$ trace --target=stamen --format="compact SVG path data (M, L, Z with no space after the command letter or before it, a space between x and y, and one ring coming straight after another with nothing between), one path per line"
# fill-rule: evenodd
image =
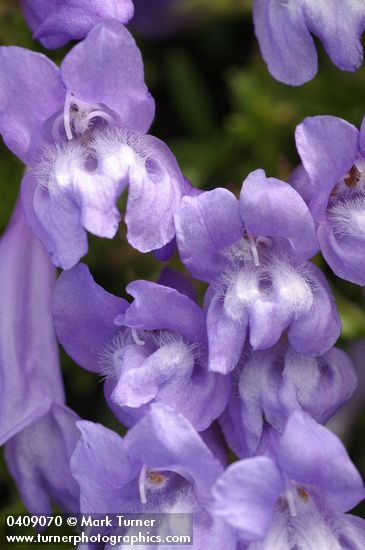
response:
M132 328L131 331L132 337L135 343L140 346L144 346L145 344L145 342L139 338L138 334L136 329Z
M247 234L249 241L254 262L254 263L257 268L260 264L259 256L258 253L254 237L252 236L250 232L246 229Z
M292 491L290 487L288 487L285 492L285 495L288 503L289 511L289 512L292 517L296 517L297 515L297 510L294 496Z
M73 136L72 133L70 116L70 112L72 101L72 94L69 92L67 92L64 106L64 110L63 115L65 132L68 140L72 140Z
M96 110L89 113L86 118L87 123L88 123L94 118L98 117L103 119L107 122L112 124L113 120L112 116L105 112L101 110Z
M147 466L144 464L141 469L138 482L139 488L140 499L142 504L146 504L147 503L146 492L146 486L145 484L146 480Z

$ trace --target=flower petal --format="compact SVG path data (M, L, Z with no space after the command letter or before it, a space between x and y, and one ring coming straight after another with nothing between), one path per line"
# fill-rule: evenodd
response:
M76 427L77 415L66 407L54 404L47 413L24 429L8 442L5 449L7 466L15 480L23 502L31 514L52 514L52 504L56 503L65 511L79 513L79 489L70 472L69 461L79 437Z
M306 413L296 411L290 416L279 444L278 455L278 463L288 477L293 480L318 492L319 497L325 501L327 506L334 511L345 512L354 507L358 502L364 498L365 492L360 475L351 461L344 446L336 436L324 427L318 424Z
M213 487L213 500L212 511L238 530L242 538L247 541L254 541L262 539L268 531L273 517L274 505L284 488L283 479L279 470L272 460L266 457L257 457L250 459L242 460L229 466Z
M292 85L300 85L312 79L317 71L317 55L314 42L307 28L303 12L301 8L301 2L290 3L273 0L254 0L253 13L255 28L255 32L259 42L261 51L271 74L280 81Z
M78 99L90 104L104 104L119 115L122 127L145 133L151 125L155 111L155 103L144 82L143 63L141 55L131 34L117 21L110 20L94 27L90 32L85 40L74 47L66 57L61 66L61 74L66 87Z
M310 177L313 190L313 196L310 207L315 219L320 220L324 214L330 194L335 185L347 172L353 165L358 152L358 142L359 132L353 125L339 118L332 116L317 116L306 118L296 129L295 136L297 149L305 169Z
M128 303L124 300L114 296L95 283L86 265L80 264L71 269L62 273L57 282L53 300L53 312L55 327L58 339L68 353L79 365L88 370L100 372L101 367L100 363L102 354L111 342L117 330L113 322L114 317L128 307Z
M243 221L251 233L256 236L266 236L274 239L279 238L281 247L285 241L289 244L289 252L293 253L295 259L302 261L309 259L317 252L319 248L315 232L314 221L302 197L288 184L274 178L267 178L263 170L257 170L249 175L243 183L240 196L240 210Z
M127 286L126 291L135 299L125 312L125 314L117 317L115 322L125 326L147 330L165 329L174 331L183 336L190 342L198 341L204 343L206 339L205 319L204 314L200 307L187 296L174 289L151 282L142 280L132 282Z
M182 202L175 216L176 232L179 251L182 260L194 277L209 282L217 275L221 273L227 263L227 259L223 253L225 248L233 244L241 237L243 230L243 225L240 218L238 200L227 190L219 188L194 197L185 197Z
M125 448L124 441L119 435L99 424L86 421L79 421L77 426L81 433L81 437L72 456L70 466L72 474L80 486L80 509L82 513L101 513L100 511L117 514L125 510L124 506L128 497L125 493L125 487L128 482L138 476L138 464L130 458ZM136 501L138 493L138 484L136 480Z
M214 294L209 304L207 314L207 326L209 346L209 370L219 373L226 374L232 371L236 366L238 362L246 339L247 323L247 316L241 320L232 319L225 311L224 304L219 294Z
M124 440L128 452L143 463L152 468L169 470L180 474L193 484L195 492L202 503L206 503L210 496L210 489L215 480L222 470L220 462L216 459L198 434L187 420L182 415L177 413L170 408L160 404L156 404L151 407L150 411L139 423L129 430Z
M25 163L30 163L34 154L44 142L43 125L48 118L61 108L65 97L65 89L62 83L57 66L45 56L19 47L0 47L0 131L7 147Z
M2 300L0 319L0 369L1 373L0 426L0 443L2 444L26 426L44 414L53 402L62 403L64 399L62 382L60 372L58 350L53 327L51 312L51 301L55 280L54 268L43 248L30 230L24 218L20 202L18 201L9 225L0 241L0 284Z
M158 249L170 242L175 237L175 227L173 217L174 213L180 202L185 188L183 177L174 155L164 143L156 138L148 135L143 138L143 146L147 156L143 165L132 166L129 173L129 188L125 220L128 229L127 236L128 241L133 247L142 252L147 252Z
M50 49L60 48L70 40L83 39L89 31L89 30L102 20L112 18L119 20L122 23L127 23L133 16L134 7L131 0L72 0L72 2L65 2L61 3L47 0L21 0L21 6L23 10L24 16L33 33L34 38L39 39L43 46Z
M310 32L319 37L332 61L336 66L343 70L350 71L354 71L361 65L363 58L363 54L361 42L361 36L365 28L365 7L362 2L355 0L347 0L345 4L336 0L329 0L324 3L313 0L303 0L303 9L307 25Z

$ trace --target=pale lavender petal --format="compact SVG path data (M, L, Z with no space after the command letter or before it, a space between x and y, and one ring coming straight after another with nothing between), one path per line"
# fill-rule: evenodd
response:
M85 40L74 47L66 57L61 66L61 74L68 91L72 93L80 100L90 104L104 104L119 115L122 126L137 131L146 132L150 126L154 117L155 107L154 101L144 82L143 61L135 42L129 31L118 22L109 20L94 27L90 32Z
M54 265L67 269L72 268L87 252L88 247L86 232L80 223L80 211L70 193L62 192L56 196L52 195L47 188L40 185L35 172L29 171L22 180L21 199L27 221L34 233L38 237L49 254Z
M160 404L151 406L150 411L139 423L129 430L124 439L126 448L130 454L151 468L173 471L181 475L194 485L195 492L203 504L209 501L211 486L222 471L222 466L214 456L188 421L181 414L177 414L174 410Z
M80 488L80 509L82 513L123 513L126 498L124 486L138 475L138 464L132 460L125 449L124 441L119 435L101 425L86 421L79 421L77 426L81 433L81 437L72 456L70 466L72 474ZM138 489L138 485L136 481L136 494Z
M111 294L95 283L87 266L83 264L79 264L72 269L63 272L57 282L53 299L53 316L58 339L66 351L79 365L88 370L100 372L103 353L108 347L117 331L113 321L115 316L125 310L129 305L126 301Z
M79 437L76 423L78 416L66 407L54 404L49 411L24 429L9 441L5 448L7 465L16 483L22 499L29 512L33 514L52 514L52 504L57 503L63 511L79 513L79 489L70 472L69 462Z
M26 20L33 32L34 38L39 39L43 46L50 49L61 47L69 41L83 38L96 24L105 19L113 18L118 20L122 23L126 23L132 18L134 10L132 0L127 0L21 0L21 6Z
M180 202L184 192L184 180L180 169L174 156L170 150L163 142L156 138L148 135L143 138L143 145L147 157L143 166L136 165L131 168L129 174L129 188L125 219L127 227L127 239L132 246L143 253L158 249L170 242L175 237L175 228L173 216Z
M240 210L243 221L251 234L257 236L261 235L274 238L274 242L279 238L279 243L282 247L282 239L288 243L288 251L293 254L294 258L299 261L310 259L319 249L315 231L314 221L302 197L288 184L274 178L267 178L263 170L257 170L249 175L243 183L240 196Z
M330 194L335 185L347 172L353 165L358 152L358 142L359 132L353 125L339 118L332 116L317 116L306 118L296 129L295 135L297 148L304 167L309 176L313 190L313 196L310 207L315 218L319 220L323 218Z
M225 313L223 301L219 295L214 295L209 304L207 314L207 326L209 346L209 370L219 373L226 374L232 371L236 366L238 362L246 339L247 323L247 317L240 320L233 319Z
M339 0L328 0L324 3L316 0L303 0L303 9L305 16L307 25L310 32L319 37L332 61L336 66L343 70L350 71L354 71L361 65L363 58L363 53L361 41L361 36L365 28L365 4L356 0L346 0L346 3Z
M33 421L45 414L53 402L63 403L63 387L60 373L57 343L54 332L51 311L51 302L55 281L55 270L43 248L30 230L24 218L19 200L9 224L0 242L0 286L2 294L2 302L0 320L0 372L1 384L0 417L1 421L0 442L3 443Z
M45 56L19 47L0 47L0 131L5 143L13 153L20 157L23 162L30 163L34 154L44 142L43 125L47 119L53 115L62 106L66 91L62 83L57 66Z
M270 73L277 79L287 84L300 85L312 79L317 71L317 54L313 40L308 30L300 2L284 2L276 0L254 0L253 9L255 32L259 42L262 54L268 66Z
M266 457L258 457L240 461L230 466L218 480L212 490L213 498L212 511L238 530L244 540L253 541L262 539L269 529L273 517L274 507L277 500L284 488L282 475L272 460Z
M343 444L333 433L313 420L308 414L297 411L290 416L279 444L278 455L278 463L287 476L310 490L310 486L317 492L319 497L334 511L345 512L351 509L364 498L365 492L360 475L351 461Z
M240 218L238 201L230 191L219 188L212 191L206 192L196 197L184 197L175 217L177 241L180 255L182 260L193 275L198 278L208 282L221 273L228 261L224 253L225 249L236 242L243 234L243 225Z
M205 319L204 314L200 307L187 296L172 288L147 281L140 280L132 282L127 286L126 291L135 299L123 315L116 317L115 323L134 328L149 330L163 329L175 331L185 337L192 342L196 341L205 342L206 338Z
M313 264L307 263L304 274L311 287L313 294L313 303L311 309L304 315L293 322L289 330L289 342L294 349L300 353L312 356L321 355L330 349L335 343L340 335L341 329L341 325L334 297L325 277L321 271Z

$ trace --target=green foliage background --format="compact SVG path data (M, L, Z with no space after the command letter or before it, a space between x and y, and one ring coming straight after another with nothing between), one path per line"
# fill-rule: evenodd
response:
M257 168L264 168L268 175L286 179L298 162L293 136L296 125L307 115L330 114L342 117L359 126L365 111L365 67L353 74L340 72L330 63L319 44L320 72L313 81L299 88L288 87L273 80L263 63L253 31L250 0L186 0L185 9L194 11L191 22L174 35L156 41L134 33L145 60L146 81L157 102L157 115L151 132L168 144L176 156L184 174L198 187L207 189L222 186L238 192L242 181L249 172ZM97 281L110 291L122 295L127 283L137 278L157 279L161 267L151 255L142 255L128 247L123 226L114 242L89 237L90 251L86 259ZM84 418L101 422L122 433L123 429L108 410L103 400L101 380L93 374L83 371L62 353L62 363L69 405ZM346 350L354 340L365 337L365 311L363 290L351 284L335 279L319 255L315 260L327 274L337 298L343 325L340 345ZM23 169L19 161L0 143L0 230L5 229L17 196ZM15 0L0 0L0 44L17 45L43 52L41 46L33 40ZM365 475L365 415L360 411L345 439L351 455L361 472ZM24 511L15 486L6 471L5 465L0 464L0 488L2 513L17 513ZM46 53L59 63L69 47L60 51ZM180 270L180 263L175 257L171 263ZM365 517L365 509L360 507L357 512ZM198 285L201 294L204 287Z

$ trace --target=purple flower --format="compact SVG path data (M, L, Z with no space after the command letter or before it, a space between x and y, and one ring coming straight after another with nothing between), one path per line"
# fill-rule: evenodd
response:
M84 421L77 424L81 432L81 438L71 459L71 470L80 487L80 498L81 512L85 514L105 512L110 513L192 513L194 522L194 548L199 549L208 548L212 550L221 550L223 540L226 549L235 550L237 544L234 531L219 518L212 518L206 510L210 497L211 487L222 471L222 467L198 434L183 416L162 405L153 405L149 413L132 428L123 439L115 433L100 425Z
M363 499L365 493L361 478L338 438L327 429L318 424L305 413L297 411L291 415L278 445L276 460L263 456L242 460L230 466L216 483L213 489L214 502L212 511L238 530L241 539L247 543L247 550L293 550L298 548L347 550L363 548L365 543L365 521L344 514Z
M67 353L82 367L106 376L105 390L109 404L117 416L128 427L146 413L151 403L158 401L168 404L184 414L189 421L200 431L205 430L223 411L228 401L230 386L230 379L207 371L207 343L205 319L203 312L192 299L173 288L146 281L135 281L127 286L127 292L135 298L131 304L108 293L94 282L86 266L81 263L71 270L63 273L58 280L54 296L54 318L57 336Z
M277 79L287 84L300 85L310 80L315 76L318 67L316 47L312 35L319 38L332 61L339 68L346 71L354 71L362 64L363 52L361 42L361 36L365 28L365 4L356 0L329 0L325 2L314 0L254 0L254 18L255 30L260 46L262 54L268 66L270 73Z
M53 327L51 308L52 295L55 282L55 270L43 248L30 230L25 220L19 201L8 226L0 241L0 277L1 299L0 322L0 377L1 381L0 408L0 444L4 443L27 426L45 414L53 403L62 404L64 400L63 387L60 373L58 349Z
M134 9L132 0L21 0L21 5L26 20L33 32L33 37L41 42L44 47L51 49L59 48L71 40L82 39L98 23L107 19L116 19L122 23L126 23L133 17Z
M65 406L53 404L47 413L26 427L8 442L5 448L6 461L10 472L15 480L22 499L29 512L33 514L51 514L54 502L63 510L69 512L79 512L79 502L80 498L78 486L71 474L69 464L73 452L79 439L79 435L76 425L78 416Z
M292 176L291 182L302 195L308 204L317 224L317 235L323 256L336 275L342 278L361 285L365 285L365 132L364 124L359 132L354 126L339 118L330 116L316 116L305 119L296 129L296 140L297 148L303 164Z
M225 411L221 417L220 422L226 439L229 445L237 455L243 458L258 454L265 445L267 432L269 428L281 434L289 416L294 410L302 410L310 414L317 422L326 423L339 407L349 400L356 388L357 378L350 359L342 350L334 348L317 358L305 356L296 352L286 343L281 341L274 347L268 350L258 351L247 350L243 354L240 364L232 376L234 381L231 398Z
M87 231L101 237L112 238L117 232L120 216L117 206L117 200L128 184L129 190L125 219L128 229L127 237L131 245L143 252L160 248L172 240L175 233L173 213L186 187L183 177L174 157L165 144L153 136L145 135L154 117L155 104L144 82L143 65L140 53L132 37L126 29L116 21L109 21L94 27L86 39L73 48L62 63L60 70L43 55L14 47L0 48L0 130L8 147L30 167L22 183L22 200L28 223L51 255L53 263L66 269L72 267L87 251Z
M266 349L277 343L283 331L288 330L289 342L296 352L314 356L322 354L330 348L339 336L340 324L333 297L323 274L312 264L305 261L318 251L313 219L303 200L297 192L287 184L273 178L267 178L262 170L257 170L249 175L243 184L239 201L226 189L216 189L193 198L185 196L175 217L178 246L182 260L194 276L210 283L206 298L210 369L224 373L233 369L239 360L247 334L253 350Z

